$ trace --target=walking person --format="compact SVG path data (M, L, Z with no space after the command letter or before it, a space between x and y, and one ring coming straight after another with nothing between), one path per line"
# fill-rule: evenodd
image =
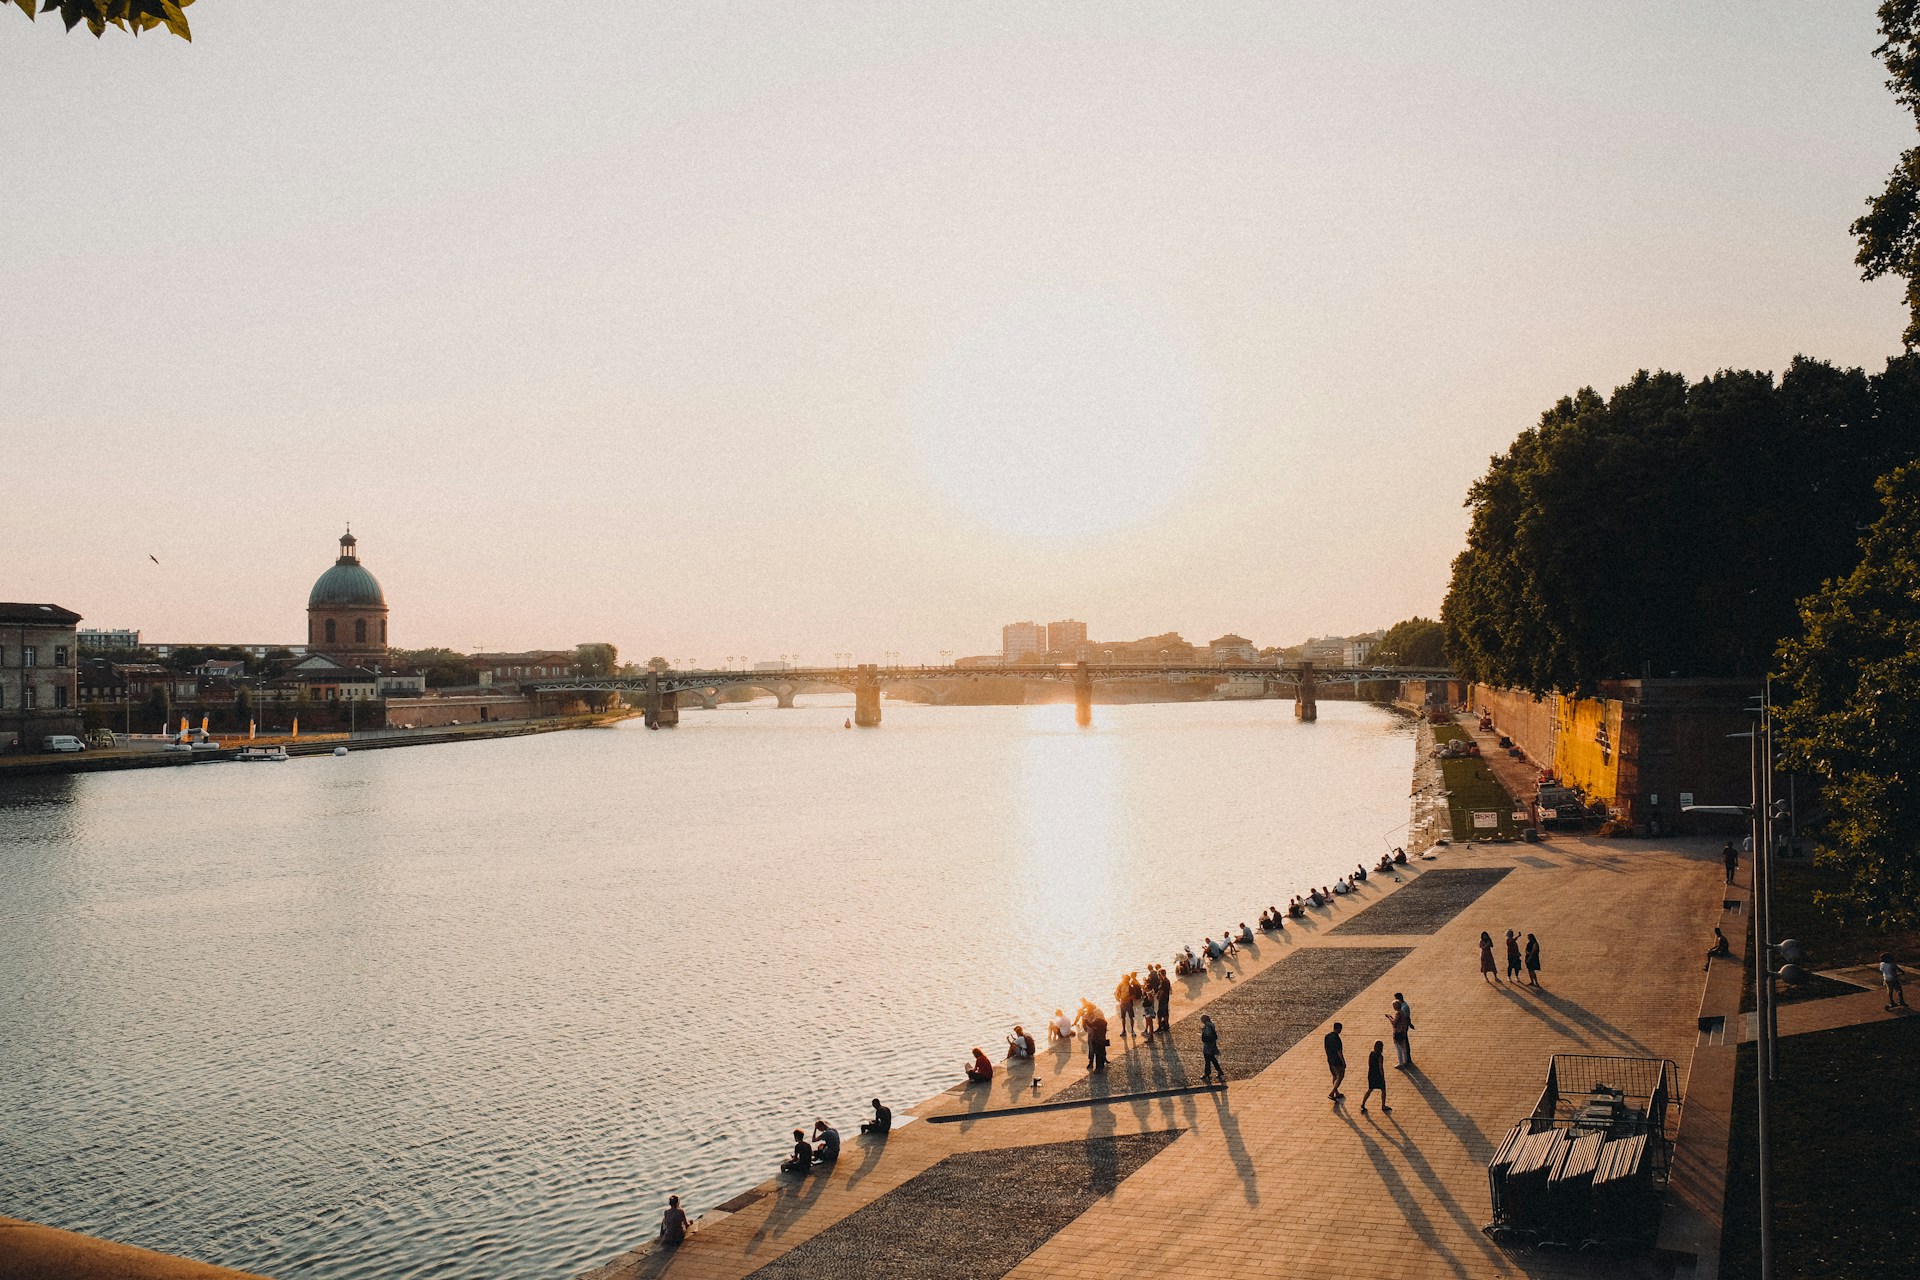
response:
M1524 959L1528 980L1528 985L1538 987L1538 974L1541 968L1541 958L1540 945L1535 935L1529 932L1526 936Z
M1210 1083L1214 1073L1217 1072L1222 1086L1227 1085L1227 1078L1219 1059L1218 1038L1217 1028L1208 1014L1202 1014L1200 1035L1204 1060L1203 1083Z
M1882 953L1879 967L1888 998L1886 1009L1891 1012L1897 1007L1908 1008L1904 995L1901 972L1891 953Z
M1485 980L1495 983L1499 981L1493 952L1494 944L1489 934L1483 930L1480 936L1479 944L1480 952L1480 970Z
M1396 1069L1409 1069L1412 1065L1409 1034L1412 1028L1410 1009L1403 997L1396 993L1392 1009L1385 1017L1389 1021L1397 1060Z
M1368 1114L1368 1102L1376 1091L1380 1094L1382 1111L1390 1115L1392 1109L1387 1103L1386 1080L1384 1073L1384 1047L1381 1041L1376 1040L1370 1053L1367 1066L1367 1090L1363 1097L1361 1109L1362 1114Z
M1730 841L1724 844L1722 853L1726 885L1734 885L1739 862L1739 853Z
M664 1213L658 1233L661 1244L666 1247L671 1248L679 1246L686 1238L690 1225L688 1217L681 1207L678 1195L670 1195L667 1209Z
M1337 1103L1345 1097L1341 1089L1346 1071L1346 1063L1341 1035L1343 1023L1335 1022L1330 1032L1324 1037L1323 1042L1331 1078L1331 1090L1328 1097Z
M1513 930L1507 930L1505 935L1506 975L1508 981L1518 981L1521 972L1522 962L1521 947L1517 936Z

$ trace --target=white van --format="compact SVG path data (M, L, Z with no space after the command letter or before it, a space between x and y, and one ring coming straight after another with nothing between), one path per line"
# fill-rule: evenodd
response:
M86 749L84 744L78 737L71 735L52 735L44 738L42 748L43 752L80 752Z

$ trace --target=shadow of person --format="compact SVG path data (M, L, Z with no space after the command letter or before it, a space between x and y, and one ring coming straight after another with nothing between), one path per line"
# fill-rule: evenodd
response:
M1383 1147L1346 1110L1338 1110L1337 1116L1353 1133L1380 1180L1416 1238L1460 1280L1466 1280L1470 1273L1464 1264L1442 1241L1432 1222L1420 1205L1419 1198L1401 1176Z
M1583 1047L1591 1047L1589 1040L1575 1025L1561 1021L1534 1004L1510 986L1496 983L1495 989L1518 1008L1540 1021L1557 1034L1570 1041Z
M779 1239L788 1229L802 1218L823 1193L830 1176L832 1166L822 1169L817 1167L805 1176L783 1173L779 1177L772 1208L749 1241L748 1253L762 1241Z
M862 1151L862 1157L858 1166L850 1171L847 1182L849 1189L856 1185L876 1166L885 1150L889 1134L870 1133L861 1135L857 1142ZM843 1150L843 1162L846 1157Z
M1218 1122L1231 1159L1242 1182L1245 1201L1249 1206L1256 1207L1260 1204L1257 1175L1249 1153L1242 1139L1239 1123L1232 1113L1226 1091L1222 1090L1212 1094Z
M1419 1071L1407 1071L1400 1073L1405 1085L1413 1089L1442 1123L1463 1145L1473 1160L1483 1162L1492 1155L1493 1145L1475 1121L1453 1105L1433 1082Z
M1632 1035L1573 1001L1549 992L1543 985L1523 988L1566 1018L1616 1046L1630 1051L1636 1056L1651 1057L1659 1056Z
M1105 1197L1114 1191L1120 1179L1118 1153L1113 1142L1109 1141L1115 1132L1115 1122L1110 1105L1101 1102L1090 1109L1089 1129L1084 1144L1089 1186L1097 1196Z

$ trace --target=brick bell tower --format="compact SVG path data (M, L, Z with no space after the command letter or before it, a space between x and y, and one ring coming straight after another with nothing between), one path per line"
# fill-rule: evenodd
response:
M349 529L340 539L338 560L315 581L308 601L308 649L349 665L376 668L386 663L388 643L388 609L380 583L357 559L357 541Z

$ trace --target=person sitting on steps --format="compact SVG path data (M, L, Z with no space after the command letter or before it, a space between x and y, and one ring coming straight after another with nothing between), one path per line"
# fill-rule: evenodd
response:
M886 1135L890 1133L892 1118L891 1110L882 1104L876 1096L871 1103L874 1112L873 1119L862 1123L860 1131L864 1134Z
M972 1049L972 1063L964 1069L970 1083L984 1084L992 1081L994 1070L993 1064L978 1046Z
M823 1119L817 1119L814 1128L816 1143L814 1160L817 1165L825 1165L834 1162L839 1155L841 1142L838 1130Z
M792 1156L780 1165L781 1172L805 1175L810 1171L813 1161L814 1152L805 1132L796 1128L793 1132L794 1146Z

